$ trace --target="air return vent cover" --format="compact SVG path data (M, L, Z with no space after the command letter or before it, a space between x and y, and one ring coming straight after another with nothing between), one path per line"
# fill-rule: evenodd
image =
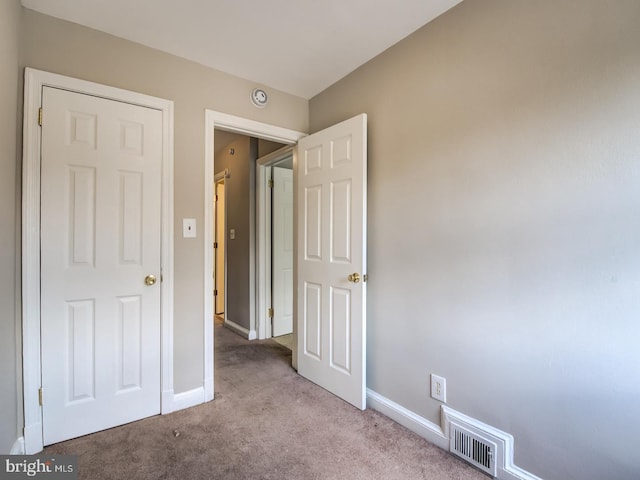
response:
M494 477L496 476L496 443L452 421L450 424L450 451L478 468Z

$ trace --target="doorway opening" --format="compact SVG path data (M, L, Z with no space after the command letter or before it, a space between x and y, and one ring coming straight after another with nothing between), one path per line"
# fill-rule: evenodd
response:
M217 130L213 131L216 144L214 160L214 240L214 312L217 320L238 334L250 340L258 338L256 328L252 326L252 311L250 307L255 291L255 267L251 260L255 258L256 232L256 170L259 158L272 158L271 153L280 149L284 144L246 135ZM269 236L269 246L281 248L274 256L270 248L267 252L267 263L271 266L271 259L283 260L282 243L286 241L288 271L283 272L290 277L292 273L292 255L293 233L290 227L286 239L282 235L274 243ZM289 152L289 160L277 160L289 169L282 169L277 181L277 186L282 187L281 177L288 175L289 179L285 190L274 194L273 181L269 182L269 192L282 202L283 196L289 196L288 205L293 203L292 170L292 160ZM282 327L284 309L290 324L292 320L292 306L280 299L281 306L272 320L277 323L280 335L292 333L291 328ZM286 278L274 293L280 295L273 298L269 295L269 313L274 312L273 301L283 297L292 300L292 279ZM282 214L271 215L271 201L269 201L267 215L275 221L282 223ZM292 212L286 211L288 223L293 224ZM268 221L268 233L275 232ZM269 172L269 179L273 178L273 171ZM273 283L270 274L267 283ZM267 167L271 170L276 167Z
M297 318L293 325L292 366L303 376L361 409L366 407L366 207L366 136L367 115L361 114L309 135L218 112L205 110L205 261L204 330L205 352L205 401L213 399L213 309L213 256L214 133L218 129L297 146L293 150L293 181L298 201L293 204L294 226L293 283L300 291L293 297ZM259 161L254 171L253 207L253 221L249 221L249 313L248 339L266 338L269 296L267 288L266 207L270 193L267 187L267 164ZM229 317L229 266L227 262L227 301L224 314ZM229 205L227 201L227 229L231 238ZM231 170L229 187L236 182ZM303 163L299 166L298 149ZM227 243L227 260L230 247Z
M265 271L264 296L267 302L268 319L264 323L265 328L264 338L274 338L279 343L293 350L294 300L293 268L294 260L294 198L293 175L293 147L284 147L267 156L258 159L258 165L264 169L267 193L262 199L265 204L258 207L265 212L265 231L260 233L265 244L266 253L263 260Z
M294 145L307 134L214 111L208 110L205 113L205 126L206 136L204 169L205 173L204 257L204 323L205 363L204 379L205 401L213 400L214 394L214 352L213 343L215 312L214 290L215 280L215 252L214 248L215 228L214 204L215 186L215 172L222 170L216 159L216 151L227 146L229 142L224 140L223 136L234 135L251 136L257 142L266 140L284 145ZM267 195L265 167L255 163L256 156L253 163L254 167L249 199L250 217L247 239L249 248L245 255L248 262L246 268L249 273L247 280L249 295L243 305L249 323L239 332L249 339L266 338L266 327L268 316L266 290L266 258L267 252L263 233L266 229L264 207ZM226 208L226 254L225 314L227 326L232 328L234 319L231 302L233 286L230 277L231 268L229 262L231 245L238 245L238 230L231 224L230 211L233 205L230 199L230 192L239 181L232 164L225 176ZM294 342L292 353L292 362L295 369L296 353ZM296 280L294 267L294 285Z

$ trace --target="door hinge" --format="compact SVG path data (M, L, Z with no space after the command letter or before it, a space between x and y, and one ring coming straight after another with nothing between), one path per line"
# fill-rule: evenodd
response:
M274 310L273 308L269 308L268 311L268 316L269 318L273 318L274 316Z
M42 126L43 124L43 109L41 108L39 108L38 115L38 122L39 126Z
M217 296L218 294L217 288L215 291L214 289L214 296Z
M269 188L273 188L274 187L274 183L273 179L269 179L268 182L268 186Z
M219 248L218 247L218 242L214 242L213 247L215 249Z
M38 391L38 395L39 405L42 406L43 406L43 389L41 388L40 387Z

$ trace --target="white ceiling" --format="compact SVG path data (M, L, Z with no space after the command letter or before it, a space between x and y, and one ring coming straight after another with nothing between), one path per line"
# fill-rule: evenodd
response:
M79 0L21 0L25 7L158 49L255 82L276 89L308 99L320 92L375 56L455 5L462 0Z

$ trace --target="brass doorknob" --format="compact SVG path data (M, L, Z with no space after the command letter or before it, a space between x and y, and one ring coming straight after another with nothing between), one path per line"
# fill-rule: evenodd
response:
M145 285L150 286L154 285L156 282L156 277L152 274L150 274L146 276L144 281L145 283Z
M360 281L360 275L357 273L353 273L348 276L348 280L351 282L355 283L359 283Z

